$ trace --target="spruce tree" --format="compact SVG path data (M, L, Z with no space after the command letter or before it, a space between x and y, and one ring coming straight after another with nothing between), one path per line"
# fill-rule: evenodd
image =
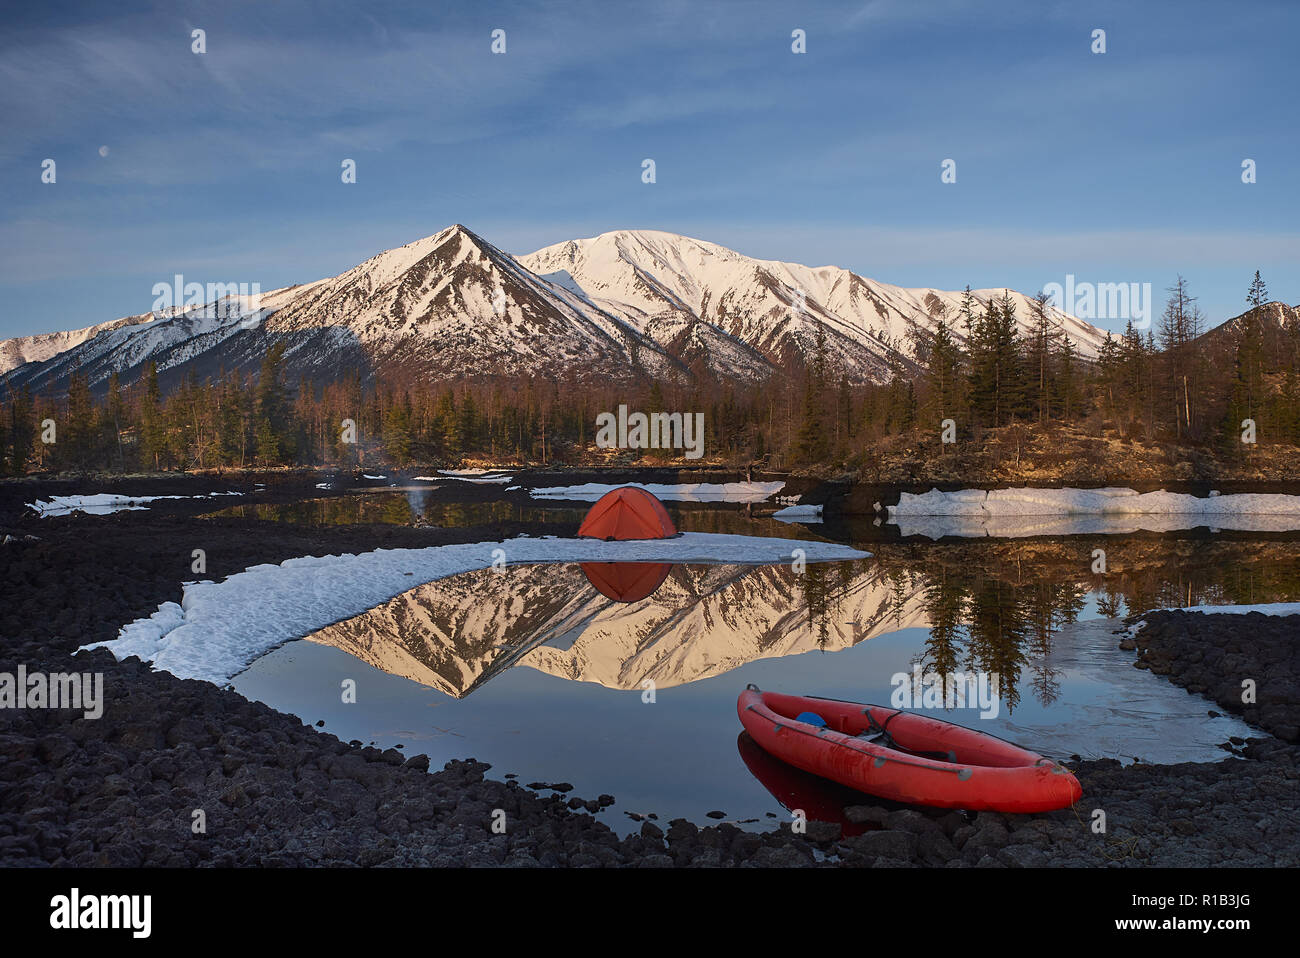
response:
M1268 294L1266 286L1261 277L1260 271L1256 270L1253 280L1248 291L1247 302L1252 308L1256 308L1268 302Z
M1052 359L1059 349L1058 343L1062 338L1062 332L1050 317L1050 298L1041 291L1031 302L1031 330L1027 348L1027 370L1031 377L1029 390L1035 412L1040 422L1046 422L1051 416L1052 380Z
M141 403L142 443L142 456L147 466L156 470L161 469L164 464L163 458L165 454L165 433L162 416L161 401L156 362L150 359L145 372L145 393Z

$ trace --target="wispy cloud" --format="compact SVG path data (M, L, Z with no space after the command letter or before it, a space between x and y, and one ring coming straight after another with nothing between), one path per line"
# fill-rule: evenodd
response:
M136 312L139 279L181 264L256 272L268 282L312 279L459 220L512 251L622 227L651 227L691 233L758 255L819 265L831 261L883 280L914 285L1034 285L1049 271L1202 269L1207 299L1235 303L1238 268L1277 264L1269 284L1280 291L1297 285L1293 214L1300 191L1300 131L1289 122L1290 46L1300 12L1286 4L1261 3L1249 21L1200 2L1130 5L877 0L843 8L725 0L707 5L681 0L633 8L595 2L362 5L298 0L234 7L195 0L185 4L33 6L14 13L0 41L0 337L19 325L54 328L68 315ZM1092 56L1087 39L1096 24L1109 30L1109 53ZM1243 155L1259 160L1259 183L1245 187L1237 176ZM58 185L40 183L40 161L57 159ZM508 54L492 55L490 30L507 30ZM957 184L940 183L940 161L957 160ZM808 30L808 53L790 51L793 28ZM358 162L357 184L340 182L343 158ZM644 157L658 162L657 183L640 182ZM207 30L207 53L189 50L194 28Z

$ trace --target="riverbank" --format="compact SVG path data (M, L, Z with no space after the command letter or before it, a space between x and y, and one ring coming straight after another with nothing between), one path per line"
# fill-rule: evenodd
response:
M1239 713L1262 730L1218 764L1120 766L1112 761L1073 763L1085 793L1079 807L1031 817L850 807L844 815L865 830L848 838L839 823L810 822L806 834L793 834L787 821L768 819L764 831L645 819L638 834L620 837L588 812L617 802L618 795L575 796L560 781L534 790L473 759L427 774L427 759L339 741L297 719L207 683L181 680L101 650L73 654L81 644L115 638L118 627L180 597L195 547L206 550L208 578L218 579L253 565L306 555L506 538L543 531L526 523L501 523L453 530L382 526L305 526L200 517L190 500L164 500L148 511L48 519L8 514L1 524L19 540L0 547L0 574L7 600L0 612L0 671L103 672L106 704L102 719L51 709L0 712L0 865L541 865L670 866L933 865L937 866L1300 865L1300 798L1296 747L1265 735L1283 732L1300 717L1290 700L1271 713ZM1237 615L1205 632L1181 622L1192 614L1155 613L1140 634L1145 650L1176 649L1157 663L1171 679L1203 684L1195 646L1249 628L1251 640L1233 648L1234 670L1265 676L1296 667L1271 657L1300 627L1296 618L1260 624ZM195 809L204 811L206 833L194 834ZM1106 813L1106 833L1093 832L1096 810ZM504 812L505 835L492 832L497 808ZM547 524L545 534L571 535L575 530Z

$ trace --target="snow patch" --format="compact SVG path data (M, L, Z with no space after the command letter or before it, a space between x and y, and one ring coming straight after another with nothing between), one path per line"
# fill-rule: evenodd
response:
M789 522L822 522L823 505L792 505L775 512L772 517L780 521Z
M1274 603L1248 605L1205 605L1183 608L1182 611L1209 614L1246 614L1257 612L1267 615L1280 616L1300 615L1300 602Z
M439 470L440 475L432 476L414 476L412 481L427 481L432 482L450 479L460 481L479 483L504 484L513 480L513 475L501 475L498 471L490 470L470 469L472 470Z
M208 581L185 585L181 603L165 602L152 616L124 625L116 640L88 645L83 648L107 647L120 659L134 655L180 677L223 683L271 649L367 611L417 586L452 575L490 567L499 549L509 563L612 561L713 562L755 565L790 561L796 549L803 550L809 562L865 559L870 555L838 544L721 534L685 533L672 539L606 542L584 539L523 539L316 557L308 556L252 567L219 583Z
M62 516L77 512L95 515L105 515L120 511L135 511L148 509L143 503L169 499L209 498L223 496L241 496L241 492L229 491L192 496L169 495L161 496L129 496L113 494L80 495L68 496L51 496L50 500L40 500L26 504L42 517Z
M615 489L632 486L646 490L661 500L696 502L725 502L754 503L764 501L785 487L783 481L767 482L699 483L674 484L638 483L611 484L589 483L581 485L537 488L530 490L531 497L541 499L566 499L593 502Z
M1141 530L1161 532L1210 525L1217 529L1252 531L1300 531L1300 495L1246 493L1203 497L1163 491L1139 493L1130 488L1108 487L1096 489L1017 489L940 491L935 489L923 494L902 493L898 505L888 507L889 522L898 525L903 535L945 536L1016 536L1130 532Z

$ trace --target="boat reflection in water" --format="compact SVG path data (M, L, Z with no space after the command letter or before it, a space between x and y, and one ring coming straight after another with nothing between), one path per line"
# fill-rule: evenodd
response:
M634 562L580 562L580 568L590 583L604 596L616 602L629 603L640 601L652 595L663 583L672 569L671 563Z
M873 796L869 796L835 782L812 775L779 760L762 749L745 730L737 737L737 749L747 769L787 811L802 810L807 820L841 825L841 837L850 837L882 828L879 822L852 823L845 815L845 809L851 806L868 805L890 809L907 807Z

